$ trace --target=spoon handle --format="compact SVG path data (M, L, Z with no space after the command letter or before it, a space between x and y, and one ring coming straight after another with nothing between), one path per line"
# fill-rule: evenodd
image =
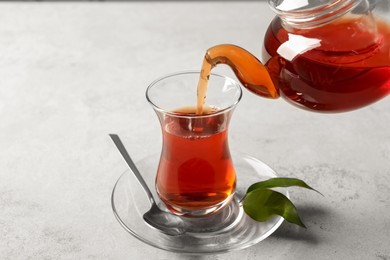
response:
M131 158L117 134L109 134L109 135L114 143L121 154L123 158L129 167L130 169L136 177L146 193L152 205L153 204L155 203L153 196L148 186Z

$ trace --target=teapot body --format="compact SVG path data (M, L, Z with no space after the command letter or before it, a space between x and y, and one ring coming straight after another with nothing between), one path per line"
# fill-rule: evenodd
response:
M297 7L288 3L298 3L303 1L276 1L270 0L269 2L274 11L278 14L271 23L264 37L263 60L281 96L298 107L315 111L326 112L343 112L359 108L370 104L384 97L390 93L390 22L386 20L390 15L388 11L389 1L381 0L376 2L383 5L378 9L386 12L382 17L374 11L375 3L364 0L330 0L326 4L319 0L317 6L303 6Z

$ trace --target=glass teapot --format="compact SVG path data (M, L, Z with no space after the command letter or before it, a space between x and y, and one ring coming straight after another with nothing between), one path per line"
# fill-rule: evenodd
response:
M277 98L281 96L286 100L299 107L313 111L324 112L342 112L356 109L370 104L390 94L390 0L269 0L269 5L277 15L270 24L264 38L262 63L254 56L244 49L234 45L225 44L214 46L207 50L203 65L203 70L206 63L211 68L219 64L225 64L231 67L237 77L246 88L258 95L271 98Z

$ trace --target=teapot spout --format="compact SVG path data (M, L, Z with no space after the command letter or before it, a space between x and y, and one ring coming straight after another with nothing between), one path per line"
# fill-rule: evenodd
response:
M272 72L269 71L266 66L261 63L256 57L246 50L238 46L229 44L220 44L222 45L217 45L208 49L205 55L203 67L207 65L214 67L218 64L226 64L232 69L236 76L243 85L246 88L252 92L263 97L275 99L279 97L279 92L275 83L272 79Z

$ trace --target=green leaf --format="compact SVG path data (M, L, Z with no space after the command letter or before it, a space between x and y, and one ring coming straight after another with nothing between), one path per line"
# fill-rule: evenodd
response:
M314 189L308 185L303 181L299 179L293 178L286 178L279 177L275 178L272 178L265 181L260 182L253 184L248 188L247 193L248 193L256 189L265 189L281 187L287 187L296 186L313 190L321 194L321 193Z
M286 221L296 224L302 227L305 227L301 220L299 216L296 208L290 200L283 194L273 190L267 189L256 189L246 194L243 202L243 206L245 213L253 219L257 221L263 222L276 215L282 216Z

